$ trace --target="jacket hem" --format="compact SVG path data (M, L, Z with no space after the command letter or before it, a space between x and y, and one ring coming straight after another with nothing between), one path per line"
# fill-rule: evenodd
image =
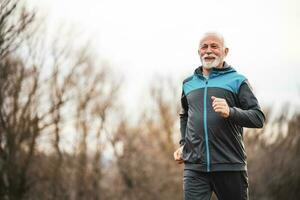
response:
M218 171L247 171L247 166L246 164L236 163L220 163L218 164L212 164L211 163L209 172ZM191 170L206 172L208 172L207 169L207 165L191 163L185 163L184 169Z

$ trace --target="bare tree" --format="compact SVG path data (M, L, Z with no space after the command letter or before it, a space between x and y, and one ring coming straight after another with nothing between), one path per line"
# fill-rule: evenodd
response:
M1 65L0 82L0 175L0 199L40 199L41 195L45 199L101 199L100 193L101 189L101 156L104 148L102 136L108 113L116 101L119 85L113 78L106 66L98 64L92 57L89 44L75 49L71 41L66 42L59 38L49 46L40 31L35 34L27 34L23 33L32 21L34 14L30 15L23 10L18 12L19 1L1 1L0 28ZM73 128L73 132L68 131L69 135L82 134L74 155L65 152L62 148L66 131ZM87 136L92 136L96 138L95 149L91 151L87 149ZM92 161L91 152L95 152ZM17 54L14 50L20 50Z
M34 19L35 13L29 11L25 7L21 5L20 1L16 0L1 0L0 7L0 59L2 59L11 52L15 50L20 45L24 38L23 38L25 30L30 26Z
M180 135L174 135L179 132L176 129L176 125L178 121L179 105L179 98L178 91L176 86L171 79L165 79L159 78L162 80L157 80L152 84L150 84L154 86L150 89L151 93L151 97L153 101L154 107L155 112L151 112L151 113L148 117L146 124L148 125L148 130L150 130L149 134L153 134L154 138L153 139L158 141L162 152L166 153L166 156L171 156L175 148L175 143L177 143L178 137ZM160 83L158 84L154 83Z
M27 189L27 173L35 150L36 140L39 134L39 117L36 111L37 105L37 99L36 94L38 82L38 72L33 68L29 70L25 69L23 63L20 61L16 61L6 60L5 62L1 62L1 74L6 77L1 77L1 105L0 115L1 125L0 129L1 137L1 187L1 194L8 199L21 199Z
M300 150L299 123L300 118L297 112L290 117L288 111L288 106L285 106L280 115L273 121L269 121L264 132L266 134L256 133L247 134L246 141L248 147L249 163L250 191L250 195L252 199L298 199L299 195L300 173L300 160L298 155Z
M172 154L175 144L174 139L176 132L175 130L177 119L178 104L176 91L174 86L170 80L160 80L161 85L154 86L150 91L151 102L149 103L154 107L148 108L139 108L145 109L145 113L141 116L141 120L137 124L133 125L126 117L119 123L118 127L114 132L110 132L108 138L114 151L115 161L115 166L118 172L114 180L119 183L117 188L113 188L117 191L116 195L110 197L110 199L143 199L147 200L158 199L182 199L181 170L183 169L175 163L172 158Z
M36 94L38 82L38 73L35 67L29 69L25 69L23 60L17 59L5 58L9 53L14 51L21 43L25 31L32 22L35 14L27 11L25 7L21 7L19 1L5 0L1 0L0 9L0 89L0 172L1 176L0 181L0 196L6 199L21 199L27 189L27 173L35 150L36 142L38 135L38 125L39 121L38 116L35 110L37 103Z

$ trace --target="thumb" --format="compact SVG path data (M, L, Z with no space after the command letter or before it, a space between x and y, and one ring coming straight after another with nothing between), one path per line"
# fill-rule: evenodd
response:
M217 98L215 96L211 96L211 98L213 101Z

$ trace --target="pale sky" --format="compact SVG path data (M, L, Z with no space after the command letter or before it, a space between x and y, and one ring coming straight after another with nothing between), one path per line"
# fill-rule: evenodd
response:
M113 67L123 75L125 79L124 83L125 101L131 102L129 109L142 99L143 92L156 75L171 76L178 80L178 87L180 91L182 78L192 74L195 68L201 64L197 52L198 44L201 34L208 31L218 31L224 35L230 50L226 61L248 78L258 98L262 105L273 105L288 101L299 104L300 96L300 79L298 74L300 70L300 42L299 38L300 32L300 3L296 0L253 0L249 1L233 0L188 1L166 0L123 0L30 0L31 4L38 7L38 12L45 16L50 28L64 25L72 27L87 35L101 58L109 61Z

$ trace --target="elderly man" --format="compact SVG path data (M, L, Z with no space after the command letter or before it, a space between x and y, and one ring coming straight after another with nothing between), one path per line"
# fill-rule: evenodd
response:
M224 39L219 33L206 33L200 41L198 53L200 57L202 65L195 70L194 74L183 81L183 87L181 100L182 110L180 114L180 128L181 134L180 147L174 153L174 158L178 164L184 163L184 175L183 179L184 197L185 200L207 200L211 198L212 192L215 192L219 200L241 200L248 199L248 181L246 155L243 140L243 127L254 128L259 128L263 127L265 118L246 78L242 75L236 72L234 68L227 64L224 60L229 51L225 44Z

